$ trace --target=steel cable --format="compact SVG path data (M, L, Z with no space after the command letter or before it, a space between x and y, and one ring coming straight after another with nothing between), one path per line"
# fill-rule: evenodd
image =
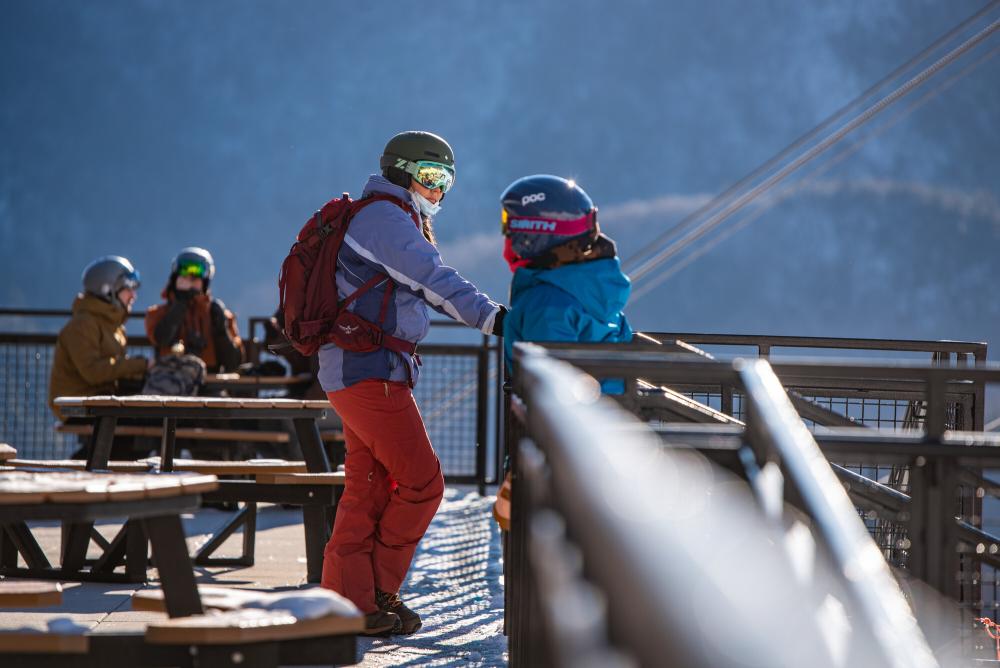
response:
M803 181L786 187L764 203L745 219L740 220L685 256L681 260L655 275L632 292L630 300L633 303L652 291L666 280L734 234L757 220L766 212L816 181L822 175L858 151L871 140L879 136L959 80L967 76L983 63L1000 53L1000 47L996 47L956 75L939 85L907 107L891 119L883 126L861 138L833 157Z
M649 249L653 249L668 239L680 229L689 224L708 211L719 206L735 192L768 170L789 154L820 134L879 90L921 62L942 45L948 43L957 35L988 13L995 7L1000 4L1000 0L994 0L978 12L966 19L933 42L916 55L874 84L811 130L797 139L777 154L690 214L666 231L650 241L647 249L641 250L623 262L626 272L631 265L639 263L644 255L650 254Z
M678 239L663 247L630 272L633 282L641 281L657 267L688 245L697 240L761 194L782 181L795 171L823 153L849 133L863 125L962 55L986 39L1000 28L1000 20L991 23L864 111L838 130L765 180L727 205L720 211L696 226ZM803 144L834 122L847 110L857 106L857 99L812 131L808 133L749 175L659 237L657 241L667 238L705 212L719 206L737 189L762 173L791 151ZM939 44L1000 3L1000 0L995 0L988 6L940 39L910 62L918 61ZM908 67L904 66L895 71L889 78ZM880 88L882 82L869 90Z

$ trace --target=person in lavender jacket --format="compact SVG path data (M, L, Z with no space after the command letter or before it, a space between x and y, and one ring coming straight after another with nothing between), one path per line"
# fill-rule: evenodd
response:
M322 585L348 597L366 616L366 634L412 633L421 627L420 617L400 601L399 592L415 551L443 497L444 482L438 458L432 446L411 391L420 374L417 357L383 348L367 353L350 352L328 343L319 350L319 382L343 422L346 446L346 482L332 534L325 551ZM441 263L431 224L456 176L453 149L443 138L429 132L407 131L390 138L380 159L382 175L371 175L361 195L390 194L399 201L378 201L365 206L352 220L339 255L335 279L340 297L345 298L379 273L390 278L363 294L349 306L358 316L380 325L387 334L415 343L426 337L430 323L425 305L486 334L501 335L506 308L491 300L452 268ZM388 305L381 320L384 298Z

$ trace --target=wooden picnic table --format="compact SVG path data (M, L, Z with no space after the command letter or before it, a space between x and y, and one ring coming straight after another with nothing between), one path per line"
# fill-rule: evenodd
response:
M232 373L207 374L203 382L203 386L210 389L277 389L300 385L311 384L315 379L314 374L308 372L299 374L279 376L259 375L244 375Z
M134 417L161 418L163 423L160 453L161 471L173 471L178 420L210 420L215 419L238 420L287 419L292 421L308 473L328 473L331 468L316 421L322 418L330 407L327 401L280 399L152 396L136 395L128 396L58 397L54 402L66 416L95 419L93 446L87 462L87 471L100 470L108 465L117 419ZM303 505L303 517L306 542L307 578L309 582L320 582L322 570L323 551L330 535L333 506ZM91 525L69 526L66 539L66 552L82 561L90 539Z
M184 473L164 474L127 474L68 471L15 471L0 473L0 573L22 577L68 580L89 580L92 573L84 570L84 555L76 555L65 549L61 566L53 568L26 524L32 520L54 520L89 522L100 519L127 517L134 528L120 549L126 557L126 570L146 570L148 537L171 616L202 614L202 609L179 514L196 510L200 506L201 494L218 488L218 479L212 475ZM91 571L101 570L102 561L110 558L107 551ZM27 568L17 568L18 553L25 561Z

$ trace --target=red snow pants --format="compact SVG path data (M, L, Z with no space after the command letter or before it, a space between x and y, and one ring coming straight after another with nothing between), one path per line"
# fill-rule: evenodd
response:
M349 598L364 614L376 611L374 588L391 593L398 592L405 578L416 548L438 508L444 492L444 480L438 460L409 387L403 383L368 380L328 394L330 403L342 419L346 445L345 488L337 509L332 535L325 549L321 585Z

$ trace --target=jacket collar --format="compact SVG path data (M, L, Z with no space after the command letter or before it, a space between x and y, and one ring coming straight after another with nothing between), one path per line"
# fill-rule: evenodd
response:
M419 207L409 190L392 183L382 176L373 174L370 177L364 188L362 196L379 193L391 195L406 203L418 214L420 213Z
M128 313L120 306L105 301L93 295L82 293L75 298L72 308L73 314L86 313L96 316L107 321L115 326L119 326L125 323L128 317Z

